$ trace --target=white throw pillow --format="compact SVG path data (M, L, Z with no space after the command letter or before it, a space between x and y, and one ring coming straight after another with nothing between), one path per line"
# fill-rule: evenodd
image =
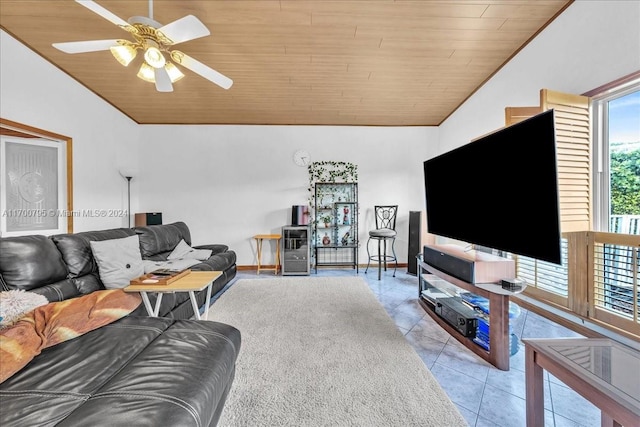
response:
M174 249L167 257L168 260L181 259L188 259L207 260L211 256L212 250L208 249L196 249L192 248L182 239Z
M113 289L122 288L128 286L131 280L144 274L144 267L139 246L139 237L136 235L123 238L90 242L93 255L98 265L100 278L106 289Z
M192 248L186 243L184 239L182 239L176 246L173 250L167 257L167 259L171 260L172 259L180 259L182 258L192 250Z

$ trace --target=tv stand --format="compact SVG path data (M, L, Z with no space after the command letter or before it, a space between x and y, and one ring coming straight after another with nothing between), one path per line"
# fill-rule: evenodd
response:
M423 261L422 255L418 255L417 260L418 265L419 301L423 308L443 329L476 354L499 369L509 371L510 347L509 320L509 296L521 292L524 288L515 292L503 289L499 283L478 283L474 284L460 279L451 274ZM441 295L453 296L461 289L488 299L490 308L489 321L489 351L476 344L473 339L465 336L436 313L435 308L434 296ZM495 265L503 267L502 262ZM502 278L514 277L512 276L502 276Z

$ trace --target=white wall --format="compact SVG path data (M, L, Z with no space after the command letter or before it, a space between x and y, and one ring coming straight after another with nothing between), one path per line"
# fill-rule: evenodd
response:
M640 70L640 1L577 0L568 8L440 126L438 154L445 152L467 143L472 139L504 126L504 108L510 106L539 106L539 91L544 88L569 93L581 94L636 71ZM517 170L516 165L504 165L508 171L510 166Z
M254 234L279 233L282 226L290 223L291 205L308 204L308 174L306 168L296 166L291 158L297 149L309 151L313 161L333 160L355 163L359 168L360 240L366 243L367 231L374 227L372 210L375 204L398 204L400 212L397 227L399 235L395 250L403 263L407 260L408 215L410 210L424 210L422 161L428 157L437 140L437 128L419 127L386 128L382 127L279 126L167 126L149 125L143 127L143 140L140 146L139 208L143 211L162 211L164 223L181 220L189 224L195 244L226 243L238 253L238 265L256 265ZM268 251L265 243L263 263L273 263L273 250ZM360 250L360 262L366 262L366 248Z
M69 137L73 140L73 191L74 211L80 212L92 209L127 209L126 181L118 174L119 166L137 163L135 147L140 137L140 129L135 123L91 92L3 31L0 31L0 117ZM127 226L127 218L122 216L96 218L81 216L74 219L74 231L83 231Z

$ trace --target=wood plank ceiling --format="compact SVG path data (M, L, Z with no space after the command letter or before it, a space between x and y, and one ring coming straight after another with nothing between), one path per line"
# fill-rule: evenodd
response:
M210 36L180 44L180 50L233 79L235 84L227 91L182 67L186 77L175 83L172 93L158 93L154 85L136 78L140 55L127 68L120 65L108 51L70 55L51 47L54 42L107 39L132 39L128 33L72 0L0 0L0 27L140 124L207 124L356 125L391 126L438 125L534 36L569 5L573 0L352 0L187 0L155 0L152 17L163 25L192 13L210 29ZM130 16L149 16L148 0L97 0L99 4L126 21ZM2 55L1 61L12 60Z

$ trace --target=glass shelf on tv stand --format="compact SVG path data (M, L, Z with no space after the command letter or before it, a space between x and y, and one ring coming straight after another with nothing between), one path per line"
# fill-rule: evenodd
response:
M460 342L479 356L501 370L509 370L510 347L509 324L509 296L522 292L524 288L514 292L502 288L500 284L489 283L483 284L472 284L456 278L424 262L421 255L417 256L419 295L419 301L424 310L444 329ZM488 299L490 309L489 320L491 333L490 338L490 351L486 350L477 345L473 340L462 335L442 318L435 313L435 299L441 297L445 298L459 296L464 292L470 292Z
M460 289L435 275L422 272L421 277L420 297L425 300L435 305L437 298L455 297L460 295Z

